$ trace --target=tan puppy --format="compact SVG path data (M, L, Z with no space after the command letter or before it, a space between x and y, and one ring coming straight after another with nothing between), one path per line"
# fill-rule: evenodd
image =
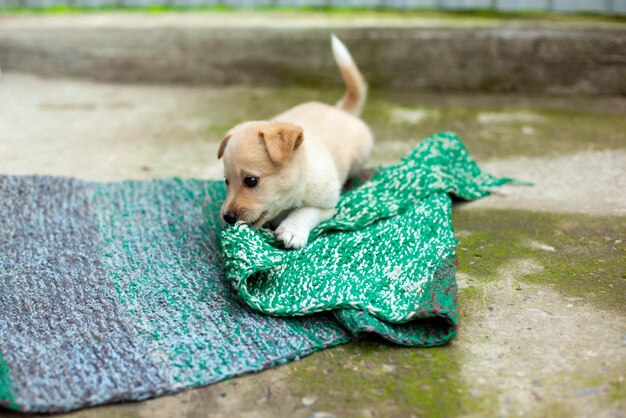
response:
M250 121L238 125L229 130L219 147L218 158L223 158L225 175L228 192L221 211L222 218L230 225L240 220L257 229L270 221L278 225L275 234L289 248L301 248L306 245L310 231L320 223L331 218L335 212L342 187L348 177L360 169L369 156L373 142L371 131L358 117L366 99L366 84L345 45L333 35L332 41L333 54L346 84L347 91L335 107L317 102L304 103L288 110L269 121Z

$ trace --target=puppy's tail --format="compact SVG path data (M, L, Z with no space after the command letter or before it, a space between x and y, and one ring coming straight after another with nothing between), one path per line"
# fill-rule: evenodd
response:
M367 95L367 85L363 77L352 58L352 57L346 46L333 34L331 37L331 42L334 58L340 70L346 86L346 91L343 97L337 102L336 107L356 116L359 116L365 103Z

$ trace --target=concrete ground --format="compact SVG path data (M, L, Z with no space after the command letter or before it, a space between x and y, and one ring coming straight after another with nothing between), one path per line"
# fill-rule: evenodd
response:
M563 98L372 91L364 116L378 138L372 164L394 162L428 134L446 129L458 132L481 165L493 173L533 181L534 187L509 187L501 194L454 208L454 226L459 240L458 263L460 326L458 337L446 347L427 349L399 348L377 340L367 340L323 351L289 364L202 388L143 402L103 406L65 415L69 417L360 417L531 416L626 417L626 254L626 98L576 97ZM52 174L104 181L176 176L220 179L222 170L216 158L217 144L228 127L242 120L268 117L291 104L312 99L332 102L340 96L341 90L304 88L143 86L41 78L8 72L0 80L0 174ZM13 418L21 415L0 412L0 416Z

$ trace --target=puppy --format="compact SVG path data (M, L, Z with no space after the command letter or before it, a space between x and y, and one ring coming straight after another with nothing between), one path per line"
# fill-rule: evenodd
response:
M344 44L332 34L331 42L333 54L346 86L346 92L340 101L334 106L316 102L308 102L290 109L268 121L250 121L239 124L227 132L218 149L218 159L223 158L225 179L228 189L227 195L220 213L226 223L231 224L241 221L256 229L269 223L277 226L275 233L287 248L302 248L307 244L309 234L314 227L333 216L342 188L348 177L358 171L369 157L373 142L373 137L367 125L358 118L366 99L367 85Z

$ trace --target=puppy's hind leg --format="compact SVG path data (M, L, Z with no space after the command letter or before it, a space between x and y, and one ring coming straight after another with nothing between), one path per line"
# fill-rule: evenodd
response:
M307 244L309 234L316 226L332 217L335 213L335 209L326 209L311 207L295 208L280 225L276 230L276 236L284 243L285 247L297 249L302 248Z

